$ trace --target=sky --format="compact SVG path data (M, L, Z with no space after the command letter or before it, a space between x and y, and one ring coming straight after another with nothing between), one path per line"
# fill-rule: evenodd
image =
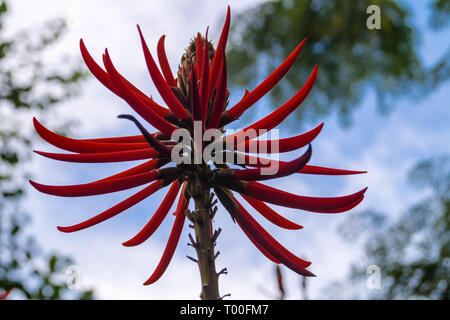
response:
M396 215L424 196L421 192L408 187L406 177L408 170L420 159L448 152L450 135L448 104L450 100L450 84L446 83L422 100L401 100L387 116L378 114L373 94L369 91L359 109L353 113L353 127L343 130L334 116L325 118L325 127L315 141L311 164L368 171L365 175L341 177L324 177L297 175L275 181L270 184L298 194L320 196L336 196L352 193L364 187L369 187L365 200L359 207L341 215L323 215L276 207L279 213L305 227L300 231L283 230L264 221L255 213L255 218L285 246L301 257L313 261L310 270L319 276L308 280L308 296L317 299L328 298L326 291L330 281L344 278L351 263L361 258L360 244L344 242L335 231L348 217L370 207ZM32 232L45 250L68 254L73 257L80 271L79 284L82 288L93 288L98 299L197 299L200 289L197 266L185 257L196 253L186 245L189 229L185 226L177 250L167 271L159 281L149 287L141 285L154 270L164 249L173 220L170 214L152 238L138 247L126 248L120 244L135 235L149 219L164 194L160 192L116 217L90 229L71 234L60 233L55 227L74 224L90 217L133 194L137 189L107 195L77 199L52 197L28 188L25 204L32 216ZM199 31L204 32L209 24L213 41L217 41L227 5L231 3L232 15L263 0L217 1L161 1L79 1L68 4L60 1L43 0L39 1L13 0L8 22L11 32L32 27L58 16L68 19L68 33L47 57L49 63L58 64L56 57L64 53L79 58L78 39L83 38L92 55L99 61L106 46L116 66L130 81L161 103L160 98L151 82L146 69L136 28L139 23L150 47L154 53L158 38L165 33L168 56L173 71L190 39ZM221 294L231 293L232 299L268 299L276 297L274 265L258 252L224 210L220 207L214 223L223 230L218 240L218 249L221 253L216 269L228 268L228 274L220 278ZM135 129L130 123L116 118L119 113L131 113L130 108L91 77L84 85L80 96L65 103L47 118L49 127L59 121L76 120L78 124L73 132L75 138L103 137L136 134ZM132 166L135 163L107 164L80 164L60 163L34 155L30 165L36 181L46 184L71 184L87 182L110 175ZM425 28L420 45L422 57L427 63L433 61L446 50L450 32L432 33ZM300 279L294 272L283 268L289 300L301 298ZM425 26L425 15L417 15L427 10L423 2L414 2L415 23ZM47 151L57 150L36 139L35 149ZM292 128L280 127L281 138L297 133ZM262 112L269 111L264 99L259 107ZM232 99L242 97L242 92L232 92Z

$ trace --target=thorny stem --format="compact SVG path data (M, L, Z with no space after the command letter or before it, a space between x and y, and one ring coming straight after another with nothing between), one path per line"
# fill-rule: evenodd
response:
M197 254L197 263L199 268L201 279L201 283L202 287L200 296L202 300L221 300L219 292L218 279L219 275L216 271L215 262L216 255L214 251L215 241L220 231L220 229L213 233L212 230L212 216L213 210L212 197L210 192L210 188L205 180L200 177L197 172L189 184L188 190L195 203L195 212L189 212L187 216L193 224L195 232L195 240L190 235L191 243Z

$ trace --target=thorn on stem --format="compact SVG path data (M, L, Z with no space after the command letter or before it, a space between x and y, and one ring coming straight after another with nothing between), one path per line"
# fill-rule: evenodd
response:
M218 228L214 233L211 239L211 244L214 244L216 241L222 230L221 228Z
M212 220L215 216L217 212L218 208L219 207L216 207L218 206L214 207L210 214L210 219Z
M221 297L220 296L220 300L222 300L226 297L230 297L231 296L230 292L229 294L226 294Z
M190 245L195 248L198 248L198 244L194 239L192 235L192 234L189 233L188 236L191 242L192 243L188 243L188 245Z
M192 211L188 210L186 210L185 213L186 217L191 221L193 221L194 216Z
M228 274L227 268L223 268L222 270L217 273L217 276L221 276L219 275L223 274L225 275Z
M188 255L186 255L187 258L192 261L196 263L198 263L198 260Z

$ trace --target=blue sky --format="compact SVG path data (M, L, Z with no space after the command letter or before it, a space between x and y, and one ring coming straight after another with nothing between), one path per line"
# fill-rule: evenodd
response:
M323 177L299 175L274 181L271 185L299 194L321 196L347 195L369 185L367 197L359 208L340 215L320 215L282 208L276 208L281 214L305 227L297 232L282 230L255 216L277 239L296 254L313 262L311 270L319 276L308 281L310 298L325 298L324 288L332 281L344 277L350 264L361 257L360 244L342 242L335 230L347 217L367 208L375 208L395 215L420 199L422 193L408 187L405 176L413 164L422 158L449 152L450 128L450 114L448 108L450 83L446 83L422 100L398 100L392 112L385 116L378 114L373 93L369 90L360 108L352 114L353 126L343 131L334 115L324 119L325 127L315 142L311 164L340 168L369 170L367 175L340 177ZM188 229L185 225L178 249L165 275L155 284L149 287L141 286L157 265L174 219L169 215L152 238L137 248L124 248L121 243L135 235L148 220L165 192L160 192L111 220L88 230L72 234L62 234L56 230L56 225L69 225L91 217L137 191L131 190L103 196L77 199L53 197L41 194L30 188L25 204L33 216L32 230L44 248L72 255L81 269L81 286L94 288L100 299L144 299L197 298L200 289L197 267L184 256L195 253L186 245ZM147 74L135 26L139 22L153 51L160 34L166 34L166 45L171 65L174 70L189 39L208 25L215 41L228 3L232 5L232 13L259 2L254 0L236 1L191 1L131 1L127 4L121 1L82 1L66 6L57 1L43 0L38 4L23 0L14 0L9 23L13 30L30 27L51 17L64 16L69 20L69 33L48 57L48 61L63 53L78 55L78 40L82 36L92 55L98 59L107 46L118 69L135 84L161 101ZM270 292L275 292L274 267L252 245L221 207L214 223L224 229L217 243L221 253L217 268L228 267L229 274L220 279L221 293L231 293L234 299L249 299L270 298ZM130 112L129 107L92 78L85 84L82 96L68 102L45 120L50 126L64 120L78 120L79 124L74 132L75 138L102 137L135 134L135 129L129 122L116 119L117 114ZM118 172L133 164L78 164L62 163L34 156L31 165L36 181L48 184L70 184L86 182ZM449 31L434 33L426 28L427 9L425 2L414 1L414 22L423 27L423 36L419 45L422 57L427 64L436 60L448 47ZM288 298L300 298L299 279L292 271L284 269L287 282ZM285 126L280 128L280 136L290 136L295 131ZM35 147L39 150L56 150L38 140ZM269 109L263 100L261 112ZM231 92L237 97L243 96L241 92ZM308 108L307 100L302 107Z

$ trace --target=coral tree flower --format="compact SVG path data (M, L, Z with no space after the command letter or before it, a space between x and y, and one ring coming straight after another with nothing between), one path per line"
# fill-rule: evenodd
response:
M154 272L145 284L153 283L161 277L173 256L183 228L191 195L188 191L192 175L202 172L201 177L213 191L232 218L261 253L275 263L281 263L301 275L314 276L307 268L311 263L296 256L285 248L262 227L235 197L236 192L266 219L280 227L288 229L299 229L303 227L277 214L267 203L319 213L339 213L352 209L363 200L366 189L345 196L335 197L314 197L297 195L256 182L296 174L341 175L364 173L363 172L320 167L307 164L312 154L311 142L321 131L323 123L310 131L296 136L277 140L278 150L267 149L264 153L287 152L308 146L307 150L299 157L291 162L268 160L259 155L248 155L252 147L258 147L258 140L246 139L241 145L243 152L232 151L234 159L239 158L243 164L240 168L232 168L227 164L209 163L191 164L174 164L171 158L172 150L177 143L170 137L175 130L183 128L193 133L194 121L200 121L203 129L218 129L224 131L224 126L235 121L274 87L285 75L296 60L305 42L301 42L279 67L274 71L252 91L246 91L242 99L228 109L227 68L225 52L230 24L230 8L216 48L204 37L199 34L190 44L181 61L176 79L170 69L164 47L164 35L160 39L157 48L158 67L145 41L139 25L138 29L148 71L159 93L167 107L160 105L124 78L115 67L107 49L103 55L103 68L92 58L82 39L80 43L81 53L88 68L103 85L123 100L141 117L159 131L151 133L132 115L122 115L118 117L133 121L141 134L130 136L90 139L72 139L51 132L34 118L35 129L44 140L57 147L73 153L54 153L35 151L42 156L61 161L85 163L98 163L145 160L143 163L127 170L90 183L64 186L52 186L29 181L38 190L44 193L64 197L80 197L110 193L145 185L143 189L105 211L87 220L71 226L57 228L63 232L75 232L98 224L119 214L143 200L162 188L169 187L166 195L154 214L140 232L123 244L127 246L136 246L147 240L165 219L179 194L175 212L175 220L161 259ZM257 132L263 129L269 131L277 126L300 106L312 88L319 69L315 66L305 84L292 98L269 114L236 133L222 138L222 142L238 138L252 128ZM263 175L260 171L271 164L275 164L280 168L275 175ZM207 142L199 146L192 145L192 153L196 147L205 149ZM224 155L231 150L224 150Z

